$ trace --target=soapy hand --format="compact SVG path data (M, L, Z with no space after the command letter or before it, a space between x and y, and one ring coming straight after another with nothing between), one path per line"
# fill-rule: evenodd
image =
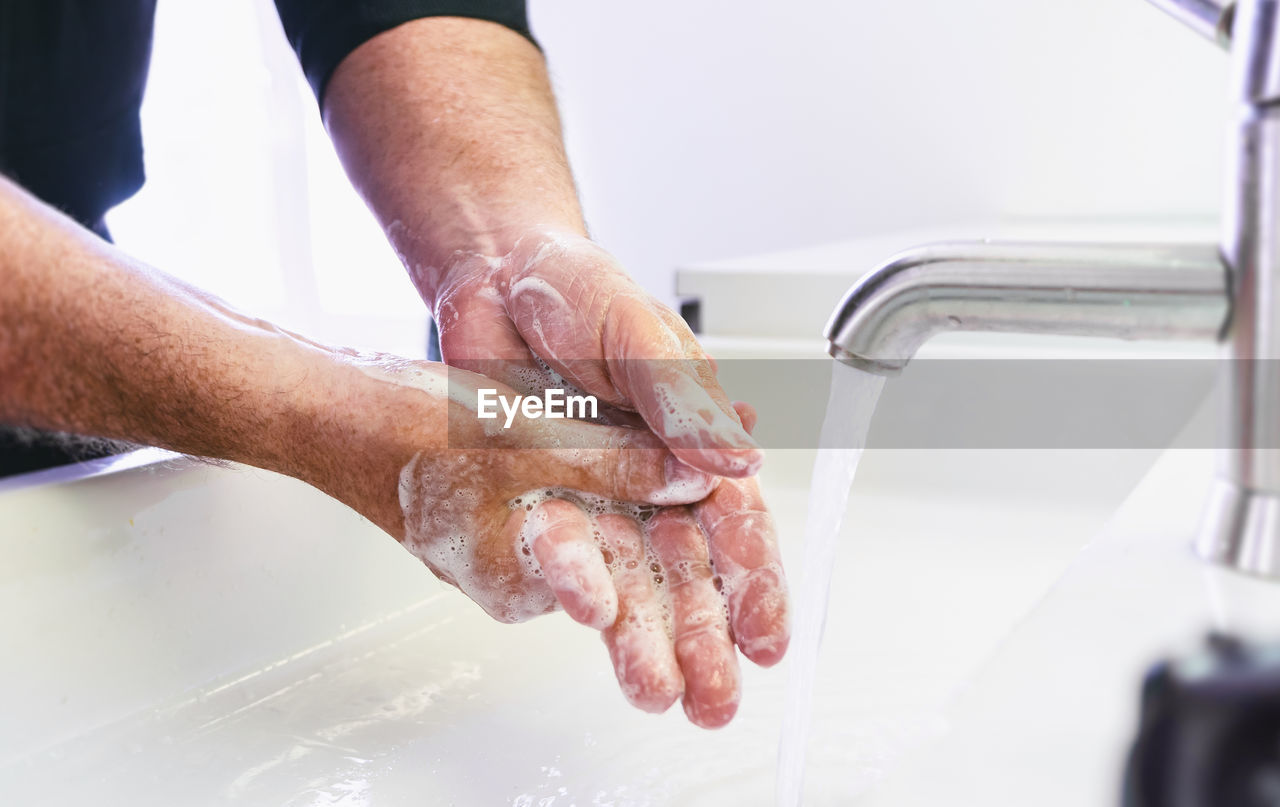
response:
M521 238L509 254L499 259L460 253L442 274L413 273L437 318L443 356L450 365L474 369L528 393L566 382L614 406L607 416L612 423L647 424L680 459L699 469L728 477L706 499L689 508L669 508L647 523L647 540L679 573L667 577L673 600L683 604L676 614L675 652L686 672L685 711L700 725L718 725L730 719L733 708L706 706L732 690L736 708L737 670L732 650L705 617L712 602L728 603L730 635L747 658L766 667L778 662L789 642L786 586L778 553L775 528L754 477L763 456L750 437L756 414L747 404L730 403L715 378L715 365L682 320L670 309L640 289L610 255L580 235L536 231ZM623 689L634 672L615 641L610 648ZM604 516L605 525L636 540L636 531ZM674 667L668 663L664 686L671 691ZM707 593L705 578L721 591L716 598Z
M678 314L642 290L609 254L584 237L561 232L535 231L519 239L510 253L498 258L458 252L442 271L414 272L417 284L432 307L437 321L443 358L448 365L471 369L525 390L552 385L552 380L538 375L547 366L581 391L593 394L619 412L634 413L684 462L706 472L733 478L750 477L758 471L764 456L741 423L741 416L716 381L714 365ZM505 364L495 370L495 359Z
M360 383L359 409L388 419L367 425L391 451L380 464L396 467L398 517L382 503L350 495L353 477L374 480L372 495L387 475L342 463L338 481L322 486L391 531L441 579L458 587L497 620L516 623L562 607L574 620L601 631L622 689L629 702L648 711L662 712L681 696L690 720L708 728L725 724L734 715L741 694L734 639L751 659L767 664L779 659L786 645L785 602L781 569L771 523L753 484L734 488L677 460L655 435L645 430L561 420L516 418L508 430L476 417L477 389L497 387L501 395L515 392L482 376L433 364L352 354L348 361L376 383ZM434 442L424 439L418 424L436 423ZM442 446L439 425L448 421L448 438Z

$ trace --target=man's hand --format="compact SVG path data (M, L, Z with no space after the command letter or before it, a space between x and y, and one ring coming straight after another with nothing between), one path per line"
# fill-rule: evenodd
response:
M686 325L671 309L642 290L609 254L584 237L562 232L534 231L519 239L511 253L496 259L463 253L455 255L430 287L444 361L453 366L470 368L528 390L557 385L540 370L539 359L574 386L619 409L637 412L645 424L683 461L702 470L731 478L756 474L764 456L742 425L740 415L716 381L714 366Z
M442 275L434 303L444 358L450 365L475 369L529 393L558 382L541 369L544 363L574 386L624 410L635 409L678 458L701 469L733 478L755 473L762 456L747 436L756 416L748 405L730 404L715 379L713 363L677 314L641 290L607 253L582 237L538 232L523 237L508 256L495 260L460 254ZM726 479L708 498L677 518L666 516L659 524L679 522L680 546L704 543L729 600L734 637L746 657L767 667L782 659L789 639L786 587L778 554L775 527L754 477Z
M443 580L457 586L496 619L516 623L561 607L576 621L601 631L622 690L631 704L660 713L682 695L685 712L698 726L720 727L734 716L741 694L734 640L754 660L771 663L780 657L786 640L780 563L768 518L753 485L731 487L680 462L649 431L563 420L516 420L510 429L484 431L475 411L476 388L496 386L488 378L427 363L352 356L340 409L366 414L326 433L319 456L344 458L306 467L300 475L365 514L398 537ZM442 420L448 420L448 440L441 444ZM515 391L499 385L499 395Z

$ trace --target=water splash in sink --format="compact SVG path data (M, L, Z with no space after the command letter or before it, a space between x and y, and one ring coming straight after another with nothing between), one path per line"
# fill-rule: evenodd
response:
M791 646L783 728L780 746L776 793L778 807L798 807L802 799L806 741L810 734L816 668L825 622L832 569L847 501L870 424L885 378L834 361L832 384L811 483L804 539L803 566Z

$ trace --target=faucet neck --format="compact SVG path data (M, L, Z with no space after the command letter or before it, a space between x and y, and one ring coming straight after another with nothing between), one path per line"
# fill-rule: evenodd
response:
M1280 31L1276 28L1280 21L1280 0L1239 0L1232 24L1232 82L1236 98L1247 106L1258 108L1280 104Z

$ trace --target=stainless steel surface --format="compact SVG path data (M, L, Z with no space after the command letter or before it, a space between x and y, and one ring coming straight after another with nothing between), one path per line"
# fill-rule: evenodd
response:
M1233 12L1235 4L1229 0L1148 0L1154 5L1160 8L1201 35L1223 46L1228 46L1231 38Z
M940 332L953 330L1040 333L1144 339L1217 339L1228 316L1227 276L1216 247L1209 245L1002 243L975 242L928 245L899 254L852 286L825 329L834 358L882 374L898 373L923 343Z
M1202 558L1251 574L1280 579L1280 542L1275 539L1280 533L1280 497L1271 492L1246 489L1232 480L1220 478L1214 481L1196 540L1196 552Z
M1231 169L1233 192L1225 209L1223 254L1233 269L1234 316L1228 334L1226 372L1225 447L1220 466L1224 477L1246 488L1280 493L1280 360L1280 291L1280 248L1275 227L1280 211L1277 139L1280 135L1280 110L1261 109L1245 116L1240 125L1240 146Z
M1276 0L1242 0L1239 11L1232 67L1235 96L1239 102L1236 146L1231 155L1223 223L1223 254L1232 269L1234 313L1228 334L1223 432L1226 439L1219 458L1219 475L1195 545L1201 557L1250 573L1280 578L1280 287L1280 239L1276 238L1280 211L1280 107L1275 106L1280 90L1276 43L1280 19Z
M957 329L1124 336L1132 338L1213 337L1221 327L1225 342L1223 423L1218 475L1195 545L1203 558L1249 573L1280 579L1280 234L1280 0L1241 0L1233 5L1207 0L1152 0L1197 30L1232 45L1232 93L1238 104L1236 139L1231 155L1220 252L1205 247L983 244L926 246L893 259L854 286L833 315L826 329L833 357L887 375L900 369L924 341L940 331Z
M1280 0L1239 0L1232 24L1232 85L1236 99L1251 107L1259 107L1280 102L1280 53L1276 52L1280 44L1280 36L1277 31L1277 23L1280 18Z

